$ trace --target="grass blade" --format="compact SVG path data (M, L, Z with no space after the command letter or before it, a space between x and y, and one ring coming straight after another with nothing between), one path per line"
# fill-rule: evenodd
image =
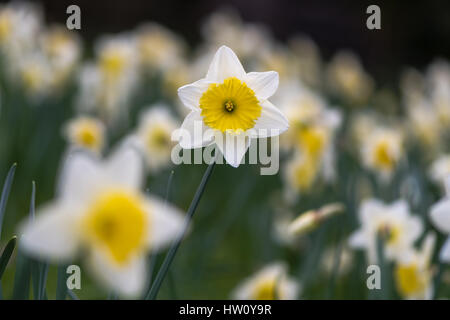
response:
M2 192L0 200L0 237L1 239L1 234L4 215L11 188L14 177L15 172L17 165L15 162L11 167L8 173L4 183Z
M19 245L18 252L16 258L16 268L14 280L13 297L14 300L24 300L29 298L30 283L31 269L30 261L21 251Z
M70 289L66 292L68 292L68 296L73 300L80 300L76 294L71 290Z
M7 244L4 249L2 254L0 257L0 281L2 277L8 263L10 259L16 245L16 241L17 239L15 235Z
M56 299L57 300L65 300L67 295L67 283L66 285L67 277L67 272L66 274L67 267L66 265L58 266L57 277Z
M165 277L169 269L179 247L189 227L191 221L194 214L205 189L208 181L210 177L215 164L214 160L208 167L203 176L188 210L184 223L183 229L177 238L173 243L170 248L165 258L161 267L158 272L154 282L151 287L150 291L147 296L146 300L152 300L156 299L157 295Z

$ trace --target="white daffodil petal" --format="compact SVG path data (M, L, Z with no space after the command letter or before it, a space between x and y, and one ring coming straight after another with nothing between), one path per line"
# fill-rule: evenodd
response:
M354 248L364 248L366 245L366 236L363 230L358 230L356 231L350 235L349 240L349 245Z
M84 152L74 152L68 154L65 159L58 185L58 193L62 200L66 202L79 203L91 196L92 190L98 184L101 179L101 169L99 160L92 155Z
M217 133L216 136L215 141L224 158L227 163L234 167L238 167L240 164L250 144L250 139L244 132L239 134L229 133Z
M440 261L447 263L450 263L450 236L445 242L440 251L439 257Z
M281 299L286 300L296 300L301 289L301 286L293 278L287 277L287 278L283 280L279 288Z
M376 199L370 199L366 200L362 203L360 208L359 213L360 222L364 223L371 220L371 217L372 219L374 215L380 214L379 213L384 211L384 204L380 201Z
M214 135L213 130L204 125L202 117L199 111L193 111L188 114L183 123L181 127L177 132L176 137L179 142L180 146L184 149L190 149L203 147L208 145L212 142Z
M409 214L409 207L408 203L404 200L403 199L395 202L391 205L391 209L398 217L402 217L406 218Z
M143 176L143 165L141 156L135 148L129 144L125 145L121 145L106 161L106 177L109 183L117 184L131 189L135 189L141 187Z
M407 230L408 230L407 234L409 237L410 241L414 242L414 241L418 239L422 233L424 228L422 220L417 216L411 216L408 221L406 225L407 225Z
M245 81L248 86L252 89L259 100L265 100L271 97L276 91L278 87L279 83L279 76L277 72L273 71L269 71L267 72L251 72L246 75Z
M262 108L261 112L261 116L256 120L255 125L250 131L251 137L268 137L277 136L287 130L289 126L288 121L281 111L271 103L267 100L263 100L260 104Z
M436 228L445 233L449 234L450 232L450 199L445 199L440 201L431 207L430 214L430 216L431 220Z
M100 281L107 288L127 297L138 297L143 291L147 282L147 265L145 257L136 257L127 264L122 266L117 265L110 261L103 251L100 249L93 249L88 260L88 266L94 277Z
M148 201L149 201L148 205L150 229L148 241L151 248L157 250L169 245L182 231L184 226L184 220L183 213L172 205L165 203L154 197L149 197Z
M69 261L74 258L78 249L80 241L79 240L78 219L77 215L68 212L69 208L57 204L53 204L39 210L34 221L29 221L21 228L20 232L22 236L20 241L23 248L27 253L38 258L47 259L54 261Z
M192 110L199 110L199 101L204 92L208 89L208 86L212 83L205 79L201 79L193 83L183 86L178 89L178 95L183 104L187 107Z
M226 79L230 77L235 77L239 79L244 79L246 74L244 69L238 58L234 52L230 48L223 46L218 49L211 63L208 71L206 77L207 80L216 83L222 83Z

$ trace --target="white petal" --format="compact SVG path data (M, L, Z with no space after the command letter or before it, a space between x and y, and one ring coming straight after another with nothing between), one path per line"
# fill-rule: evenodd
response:
M127 297L136 297L142 293L147 283L147 264L144 256L132 259L128 264L121 266L115 264L111 262L104 252L98 249L93 249L88 260L88 266L94 277L100 281L105 287Z
M405 217L409 216L409 207L408 203L404 200L403 199L397 201L392 204L390 210L398 216Z
M142 157L135 147L129 144L125 144L120 146L106 161L105 165L106 169L105 176L109 183L113 183L132 189L140 188L144 178Z
M277 72L273 71L269 71L267 72L251 72L246 75L245 81L248 86L252 89L259 100L265 100L271 97L276 91L278 87L279 83L279 76Z
M450 263L450 236L445 242L440 251L439 257L440 261L447 263Z
M192 110L199 110L199 101L204 92L208 89L208 86L212 83L205 79L201 79L193 83L183 86L178 89L178 95L183 104L187 107Z
M301 289L301 287L297 281L292 278L288 277L284 279L283 279L279 289L281 292L280 296L281 296L283 300L294 300L298 298L299 293Z
M358 230L356 231L350 235L349 240L349 245L353 248L363 248L365 247L367 243L366 239L366 235L364 231L362 230Z
M101 171L100 161L91 154L79 151L81 152L76 152L70 153L66 156L59 180L58 189L59 196L66 202L78 203L91 196L93 187L94 189L101 179Z
M148 206L149 210L149 219L151 231L149 234L148 242L150 247L157 250L162 248L168 245L180 235L184 226L184 214L178 209L167 203L166 204L160 200L154 197L149 197L149 202Z
M413 216L408 219L406 230L410 241L413 242L418 239L421 235L423 231L423 223L421 219L417 216Z
M250 143L250 138L243 132L239 134L229 133L217 133L216 136L215 141L219 150L220 150L225 159L227 163L234 167L238 167L244 157L246 152L249 147Z
M445 199L440 201L431 207L430 214L431 221L433 222L434 226L442 232L449 234L450 234L450 199Z
M235 77L239 79L244 79L246 74L244 69L238 58L234 52L230 48L223 46L218 49L210 65L206 78L209 81L216 83L222 83L226 79L230 77Z
M184 149L190 149L203 147L209 145L213 140L214 135L214 131L203 123L203 119L199 111L193 111L187 115L180 129L174 134L180 145Z
M384 211L385 205L380 201L376 199L366 199L361 205L359 211L359 217L361 222L364 223L371 220L374 216L375 215Z
M267 100L263 100L260 104L262 108L261 112L261 116L256 120L255 125L250 131L251 137L267 137L278 136L289 128L289 124L287 119L281 111L270 102Z
M80 241L78 225L79 221L77 215L70 212L71 208L65 207L58 204L52 204L39 210L34 221L29 221L22 227L20 232L22 235L20 242L26 252L31 255L43 259L48 259L54 261L69 261L74 258L78 250Z

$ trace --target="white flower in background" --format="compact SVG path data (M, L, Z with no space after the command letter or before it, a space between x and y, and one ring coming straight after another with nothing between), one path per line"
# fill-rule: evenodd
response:
M425 147L429 148L434 152L441 149L442 139L441 139L443 128L438 115L428 101L423 98L421 99L416 99L416 101L407 105L408 129L412 137L416 137Z
M90 117L86 116L80 116L73 119L66 124L64 128L64 134L70 145L72 146L89 150L95 153L99 153L102 149L104 145L105 141L105 128L102 122L95 118Z
M285 188L284 195L286 200L290 203L295 202L299 193L308 192L318 177L320 166L319 168L320 163L313 158L304 153L296 152L292 158L286 162L283 172L283 176L285 183Z
M434 226L440 231L445 234L450 235L450 178L447 178L446 185L447 189L446 190L447 193L445 197L432 206L430 210L430 218ZM450 263L450 236L449 236L441 249L439 259L443 262Z
M275 92L278 86L278 74L272 71L266 72L256 72L246 73L234 52L226 46L222 46L215 55L207 73L206 77L188 85L181 87L178 92L182 103L191 110L182 125L178 138L181 147L185 149L198 148L215 143L224 156L226 161L234 167L238 167L253 138L264 138L278 135L288 129L288 121L281 112L268 100Z
M296 70L302 82L310 86L314 87L318 87L321 82L322 67L322 63L320 55L320 51L316 43L308 37L304 36L296 36L289 40L289 47L292 52L291 56L295 61L294 65L299 70Z
M404 251L397 260L394 272L394 277L397 289L397 290L402 297L406 299L432 299L433 291L433 271L431 263L436 240L436 235L433 233L429 233L424 240L421 249L417 250L413 248Z
M358 58L353 53L344 51L336 54L328 66L327 75L328 84L331 90L336 94L347 100L352 104L361 105L365 103L372 93L374 85L372 78L365 71Z
M96 47L97 58L98 65L104 82L108 85L110 85L121 82L126 79L134 75L136 66L136 52L135 43L129 35L121 35L113 37L105 37L100 40Z
M80 57L81 51L80 40L75 33L62 26L54 26L41 35L40 43L42 50L47 58L51 69L53 86L59 87L66 82L73 71Z
M399 129L377 127L375 129L362 139L362 145L360 149L363 162L366 167L380 174L381 178L387 181L392 175L404 153L403 144L403 132Z
M134 143L142 152L146 158L146 162L150 171L155 172L161 168L170 165L171 153L173 146L177 143L172 141L172 133L179 127L179 123L170 113L167 106L162 104L158 104L150 107L145 111L140 118L139 126L137 130L132 136L130 141Z
M281 138L281 146L287 149L299 147L304 149L303 152L314 153L319 155L326 150L334 133L340 125L342 120L341 114L336 110L329 108L323 98L312 90L305 87L298 81L291 80L281 85L279 90L275 97L276 103L283 107L280 108L286 116L289 122L289 130Z
M79 83L80 89L77 103L80 110L84 111L95 112L108 124L116 124L119 119L122 121L128 116L127 110L128 102L131 94L137 83L137 63L135 43L129 35L120 35L113 37L106 37L101 39L96 46L97 60L93 63L87 63L81 69L79 76Z
M42 25L42 17L40 7L28 2L14 2L0 6L0 45L3 51L7 55L9 62L13 62L17 56L29 51L35 46L37 37Z
M51 83L52 80L51 75L51 69L47 59L41 52L36 51L20 58L18 62L18 74L20 82L28 95L33 98L40 98L50 93Z
M354 252L346 244L342 248L336 245L326 249L322 255L321 260L321 266L326 274L334 274L337 263L338 263L338 274L341 276L349 273L352 268L354 264Z
M430 94L430 102L434 109L435 109L439 119L442 123L442 125L448 127L450 124L450 65L447 61L443 60L437 60L428 67L427 74L427 80L429 88Z
M59 194L53 201L39 209L35 221L27 221L20 231L23 235L21 244L28 254L47 260L70 264L81 253L85 264L97 280L110 289L124 295L135 296L141 293L147 283L147 250L156 250L168 244L181 232L183 221L181 213L175 208L152 196L145 195L141 190L143 175L141 160L138 153L131 148L121 147L110 158L101 161L84 153L74 153L69 155L64 165L60 182Z
M202 32L206 41L207 51L211 48L216 48L221 45L225 45L234 49L238 56L245 60L253 60L259 56L267 47L272 42L272 37L266 28L262 25L251 23L244 23L238 13L233 10L222 10L211 15L202 27Z
M164 70L171 67L172 65L177 63L183 56L185 49L185 44L178 36L163 26L153 23L140 26L136 32L136 44L139 60L142 65L147 68L152 68L156 70Z
M286 265L284 263L276 262L268 265L252 276L243 281L234 291L231 297L238 300L293 300L297 299L300 290L300 286L296 280L288 276Z
M351 235L349 241L350 246L354 248L365 249L367 252L369 263L376 263L377 259L377 238L382 237L384 245L384 253L388 259L392 260L400 256L406 250L412 247L414 243L420 236L423 230L423 224L420 218L410 214L409 207L407 203L403 200L399 200L391 204L387 204L375 199L364 200L359 210L359 219L361 224L360 228Z
M431 179L432 180L436 183L445 188L445 183L450 177L450 154L444 154L435 159L431 165L429 172L429 175Z

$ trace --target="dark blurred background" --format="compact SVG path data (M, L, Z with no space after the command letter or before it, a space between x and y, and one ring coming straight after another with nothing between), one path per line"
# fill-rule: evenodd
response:
M79 4L82 14L82 36L91 40L102 34L130 30L145 21L152 20L163 24L171 29L180 33L193 45L201 39L200 27L205 18L217 9L225 7L235 7L245 21L260 22L267 25L278 39L284 40L293 35L303 33L310 36L320 47L323 57L327 59L338 50L344 48L352 49L360 55L364 64L377 80L392 79L406 64L422 68L437 56L450 58L450 1L439 0L417 1L378 1L344 0L336 1L254 0L234 0L230 1L208 0L193 0L187 1L165 0L161 1L149 0L113 0L103 1L81 0L50 0L41 2L44 6L47 22L65 22L67 17L66 9L69 4ZM366 8L371 4L378 4L381 9L381 30L367 30L366 25Z
M326 60L339 49L347 48L352 49L360 55L364 64L378 81L390 80L395 81L398 74L404 66L411 65L419 68L423 67L436 57L450 58L450 0L408 1L382 1L342 0L338 1L250 0L233 0L229 1L203 0L178 1L174 0L112 0L104 1L82 0L48 0L39 2L43 3L47 22L55 22L64 23L67 17L66 8L71 4L80 5L82 13L82 34L85 39L92 40L104 33L110 33L130 30L145 21L152 20L160 23L181 34L193 45L201 39L200 28L202 23L207 16L219 8L232 7L238 10L245 21L260 22L268 25L278 39L282 40L299 33L309 35L320 47L323 56ZM382 30L372 30L366 29L366 8L371 4L378 4L381 9Z

